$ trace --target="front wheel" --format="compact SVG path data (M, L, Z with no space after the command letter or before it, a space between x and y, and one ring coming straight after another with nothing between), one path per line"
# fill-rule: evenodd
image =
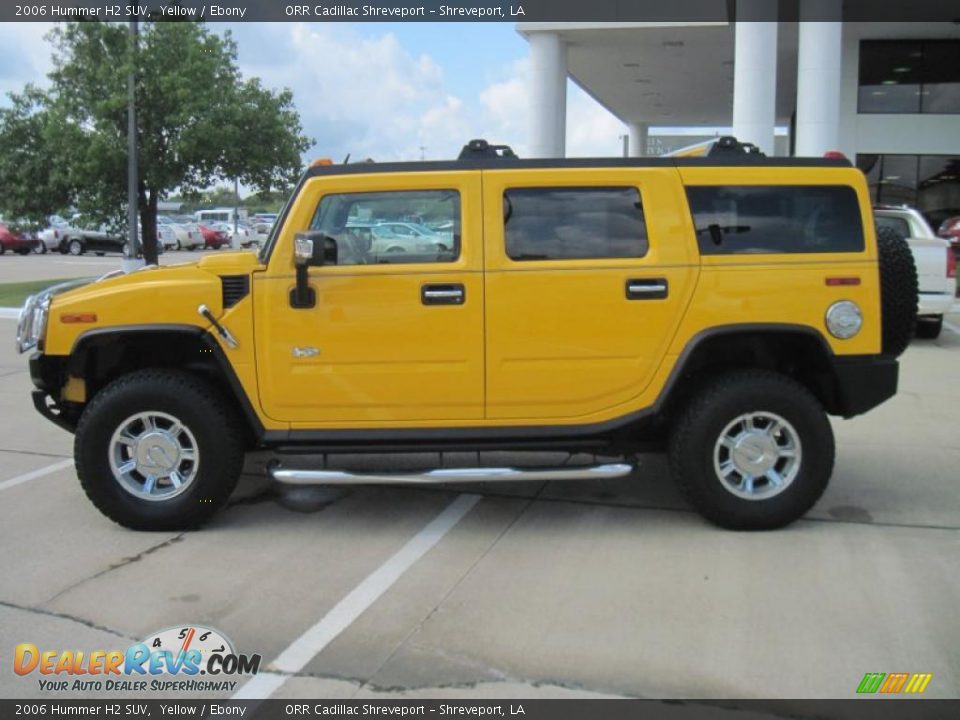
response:
M832 428L820 403L806 388L789 377L763 370L747 370L727 374L706 385L686 406L675 425L670 443L670 461L672 474L689 501L705 518L722 527L740 530L762 530L782 527L803 516L823 494L832 473L835 450Z
M104 515L129 528L139 530L180 530L198 527L226 503L237 482L243 462L242 434L226 401L212 387L188 373L164 370L143 370L121 377L98 393L84 410L77 428L74 449L78 477L88 497Z

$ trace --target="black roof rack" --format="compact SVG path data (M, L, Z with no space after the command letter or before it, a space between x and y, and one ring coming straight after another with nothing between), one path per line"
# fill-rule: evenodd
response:
M307 169L306 176L400 172L417 172L498 169L514 169L675 167L853 167L846 158L780 157L766 157L755 145L740 142L734 137L726 136L718 139L707 155L696 157L672 157L668 156L627 158L616 157L584 158L520 159L509 146L492 144L482 139L474 139L464 146L457 160L442 161L398 162L375 163L369 162L340 165L316 165Z
M751 143L745 143L738 141L736 137L730 136L722 136L715 142L707 156L711 158L720 156L743 155L750 155L758 157L766 157L757 146Z
M493 145L483 139L472 139L462 149L457 160L465 160L485 158L509 158L514 159L518 158L510 146L506 145Z

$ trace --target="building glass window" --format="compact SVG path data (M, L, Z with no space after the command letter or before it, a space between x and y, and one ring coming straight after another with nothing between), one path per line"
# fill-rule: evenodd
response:
M955 156L863 154L857 156L857 165L866 175L872 199L876 204L903 205L917 208L935 230L949 217L960 216L960 157Z
M920 114L960 114L960 40L906 41L861 41L860 50L858 112L863 113Z

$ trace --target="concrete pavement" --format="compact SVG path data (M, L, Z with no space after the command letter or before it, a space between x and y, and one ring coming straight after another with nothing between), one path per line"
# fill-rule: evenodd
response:
M17 677L10 667L14 644L29 641L46 648L119 649L162 628L195 622L226 632L240 652L263 654L265 663L274 660L386 566L463 492L480 494L480 500L372 600L296 672L286 675L273 697L381 698L436 697L852 697L864 672L931 672L927 698L960 696L960 574L960 472L960 336L946 330L939 341L916 341L903 358L901 394L866 417L835 423L839 458L831 487L807 518L780 532L731 533L708 526L678 499L661 456L644 457L638 477L612 481L426 489L372 487L320 492L313 497L285 498L257 472L265 458L253 457L233 503L204 530L187 533L134 533L110 523L89 504L69 467L0 490L0 639L0 697L54 697L39 690L35 676ZM72 439L32 410L25 358L12 353L13 321L0 321L0 425L0 483L50 466L70 456ZM353 458L354 463L398 464L401 460Z

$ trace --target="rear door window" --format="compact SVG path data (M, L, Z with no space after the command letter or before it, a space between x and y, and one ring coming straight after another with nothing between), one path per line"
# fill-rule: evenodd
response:
M863 251L865 247L860 209L856 192L849 186L688 186L687 192L701 255L742 254L834 253Z
M648 240L643 208L639 191L636 187L541 187L508 189L504 194L504 233L507 256L516 261L634 258L644 257L648 250Z

